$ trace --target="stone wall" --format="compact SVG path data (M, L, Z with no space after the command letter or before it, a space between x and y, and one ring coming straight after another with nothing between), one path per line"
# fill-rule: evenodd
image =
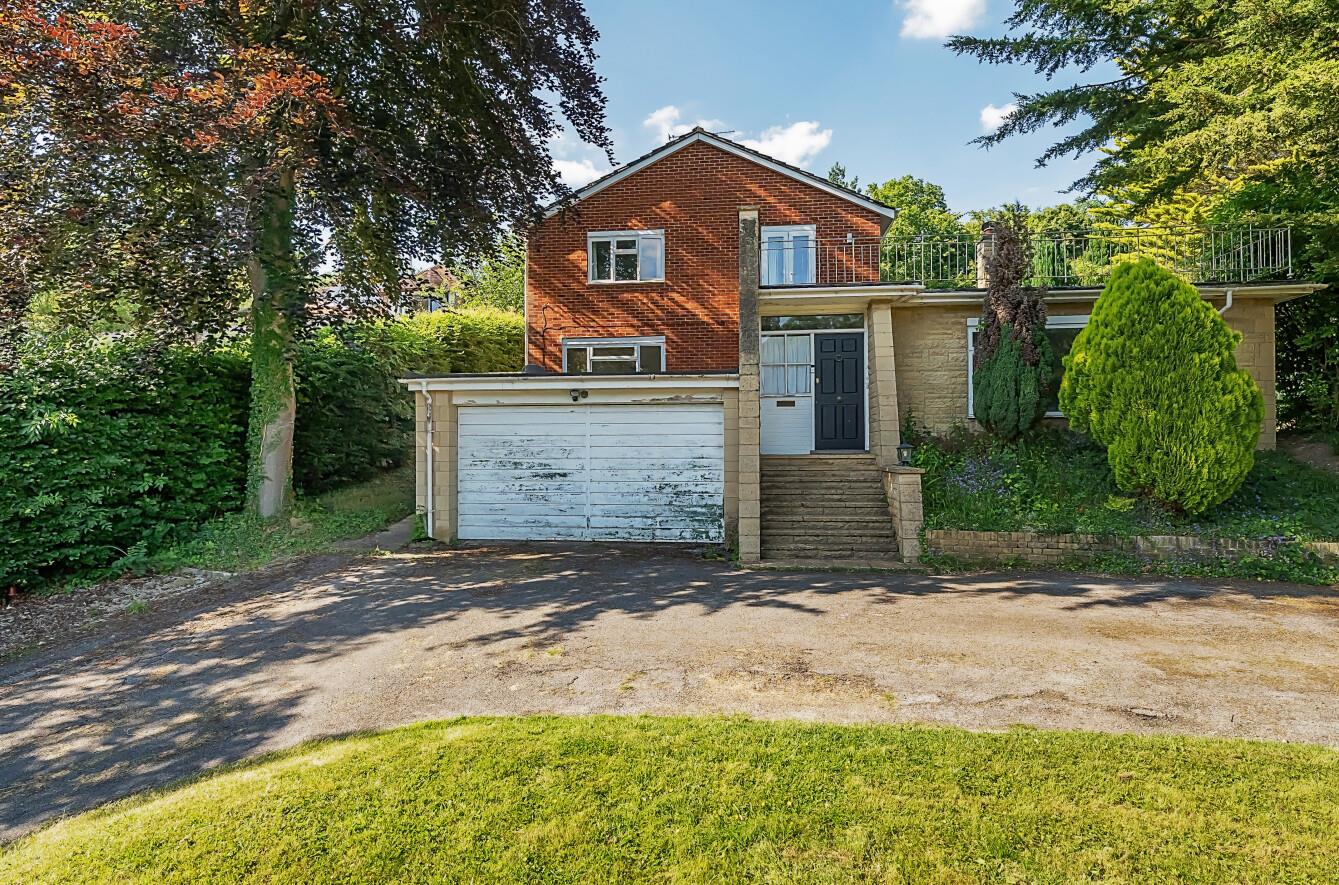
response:
M1246 555L1269 556L1278 548L1276 543L1264 540L1203 538L1196 536L1150 536L1131 538L1085 534L1050 534L1030 532L987 532L956 530L927 530L924 536L929 553L971 561L1017 560L1040 565L1054 565L1086 555L1106 553L1124 553L1162 560L1197 558L1239 558ZM1312 542L1304 545L1324 561L1339 560L1339 543Z
M909 412L918 424L939 435L947 432L955 425L977 426L968 418L967 371L967 320L980 315L981 307L973 304L895 306L891 314L896 355L896 395L903 417ZM1244 335L1236 354L1238 365L1252 374L1263 392L1266 412L1259 445L1263 449L1274 449L1276 442L1275 320L1272 300L1239 297L1224 317L1230 327ZM1051 316L1087 315L1091 312L1092 302L1057 303L1047 303ZM1063 426L1063 419L1047 419ZM1222 307L1221 297L1213 304Z

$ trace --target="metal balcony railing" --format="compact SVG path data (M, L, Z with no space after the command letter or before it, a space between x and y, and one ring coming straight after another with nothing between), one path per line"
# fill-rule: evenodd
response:
M1243 226L1162 228L1144 227L1111 227L1074 232L1037 234L1032 237L1033 269L1029 284L1052 287L1097 287L1104 284L1113 267L1122 262L1149 257L1193 283L1243 283L1292 279L1291 228ZM831 286L888 283L919 284L931 289L983 289L988 283L988 262L994 239L986 236L932 237L841 238L826 240L793 239L784 243L763 242L760 255L760 283L765 287Z

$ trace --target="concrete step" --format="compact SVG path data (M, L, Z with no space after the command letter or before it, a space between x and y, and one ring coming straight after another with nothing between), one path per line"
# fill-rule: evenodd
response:
M831 491L827 490L787 490L783 491L763 491L760 496L764 508L773 503L779 507L797 508L811 502L814 506L841 504L887 507L887 499L882 491L844 490Z
M764 521L760 528L763 541L785 538L823 538L829 540L889 539L895 537L895 532L891 524L881 525L875 523L863 524L812 524L807 526L798 524L770 524Z
M788 510L773 510L763 509L761 515L762 523L780 528L787 526L814 526L851 528L892 526L891 517L886 508L882 508L853 513L845 510L840 513L807 515Z
M784 559L788 560L825 559L848 560L867 560L884 559L892 561L901 561L895 546L887 547L840 547L805 545L772 545L764 544L761 549L761 559L768 560Z

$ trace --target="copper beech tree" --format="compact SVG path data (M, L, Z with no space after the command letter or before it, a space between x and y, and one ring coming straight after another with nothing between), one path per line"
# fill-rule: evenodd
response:
M0 268L0 321L20 317L29 297L56 290L81 307L115 303L159 334L209 334L234 325L243 309L253 345L247 506L262 517L276 516L289 504L295 399L291 348L314 290L316 269L328 261L339 276L344 299L355 306L398 288L414 257L454 257L486 250L503 228L535 219L546 196L564 193L548 148L566 121L582 140L610 152L601 81L594 69L596 32L578 0L288 0L9 0L0 11L0 224L7 226Z

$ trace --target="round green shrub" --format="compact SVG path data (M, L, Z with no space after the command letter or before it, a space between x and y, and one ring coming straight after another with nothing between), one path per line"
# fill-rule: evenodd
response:
M1049 339L1040 331L1034 333L1034 345L1037 355L1037 365L1029 365L1024 356L1023 347L1010 326L1001 326L999 343L993 355L981 361L973 371L973 398L975 419L993 436L1008 441L1016 439L1034 427L1043 416L1045 409L1044 397L1052 372L1054 358Z
M1201 513L1229 498L1251 470L1264 413L1262 393L1250 375L1237 367L1233 353L1241 338L1190 284L1146 259L1117 266L1095 306L1089 323L1077 338L1066 360L1059 401L1073 428L1085 432L1106 448L1117 485L1193 514Z

